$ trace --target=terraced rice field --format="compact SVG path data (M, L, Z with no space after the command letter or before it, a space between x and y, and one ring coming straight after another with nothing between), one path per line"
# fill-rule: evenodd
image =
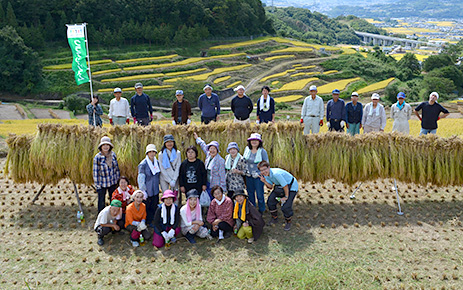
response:
M285 84L279 89L273 90L274 92L289 91L297 91L302 90L310 83L314 81L318 80L318 78L304 78L306 79L302 79Z
M270 79L281 77L283 77L290 73L295 72L295 69L291 69L289 70L288 70L278 73L267 76L261 79L260 82L264 82Z
M329 94L335 89L339 89L341 91L345 89L350 83L360 80L360 78L359 77L355 77L357 78L346 79L333 82L320 86L316 89L318 89L318 94L322 95Z
M357 92L360 94L361 94L378 91L379 90L381 90L387 87L395 78L391 78L384 80L367 86L358 90Z

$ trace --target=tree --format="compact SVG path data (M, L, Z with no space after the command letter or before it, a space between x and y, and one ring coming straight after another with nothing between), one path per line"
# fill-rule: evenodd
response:
M47 13L44 25L45 27L44 35L46 40L49 41L50 41L54 40L56 27L55 23L52 17L50 12L47 12Z
M24 42L13 27L9 26L0 29L0 91L24 94L31 92L42 80L42 68L38 54L24 44Z
M433 70L428 74L429 76L446 78L452 80L454 84L457 88L459 88L463 87L463 75L462 71L458 69L455 65L449 65L451 66L447 66Z
M403 58L399 60L397 64L399 68L399 74L398 76L400 80L405 81L410 80L421 74L421 67L419 62L415 55L411 53L406 53Z
M6 13L6 25L9 25L15 28L18 27L18 24L15 13L12 6L10 2L8 2Z
M1 28L4 24L5 20L5 12L3 8L2 2L0 0L0 26Z
M434 69L454 64L450 56L446 54L440 54L438 55L432 55L427 58L424 62L423 67L424 71L429 72L433 70Z
M438 92L441 99L444 100L449 99L452 93L455 92L456 88L452 80L450 79L445 78L441 77L435 77L427 75L426 75L423 80L424 94L423 98L426 100L430 93L434 91Z

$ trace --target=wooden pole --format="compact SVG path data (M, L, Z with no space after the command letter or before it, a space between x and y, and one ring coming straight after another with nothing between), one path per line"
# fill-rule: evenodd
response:
M35 202L41 194L43 191L46 185L42 185L42 186L36 195L33 199L31 203L32 204L36 203Z

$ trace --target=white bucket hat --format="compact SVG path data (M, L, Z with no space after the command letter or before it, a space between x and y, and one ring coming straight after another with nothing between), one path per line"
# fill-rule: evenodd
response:
M146 146L145 155L149 152L153 151L157 153L158 153L158 152L155 145L153 144L149 144Z
M114 147L112 143L111 144L111 139L107 136L105 136L101 138L100 143L98 146L98 149L101 150L101 146L105 145L106 144L111 146L111 150Z

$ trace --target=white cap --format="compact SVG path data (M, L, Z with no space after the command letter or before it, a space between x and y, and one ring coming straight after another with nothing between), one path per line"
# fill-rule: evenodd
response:
M436 92L432 92L429 97L433 96L434 94L438 100L439 98L439 94Z
M213 88L208 84L206 84L203 89L204 90L208 88L210 88L212 91Z
M358 98L359 94L356 92L352 92L351 96L357 96Z
M318 88L314 85L312 85L309 87L309 91L316 91L317 89Z
M117 86L114 90L114 93L122 92L122 89L118 87Z
M380 95L377 93L373 93L371 97L371 100L377 99L378 101L380 99Z
M145 155L149 152L153 151L157 153L157 150L155 145L153 144L149 144L146 146Z
M142 83L136 83L135 85L135 89L139 88L143 88L143 87Z
M244 89L246 88L242 85L240 85L234 89L235 92L239 90L240 89L246 90Z

